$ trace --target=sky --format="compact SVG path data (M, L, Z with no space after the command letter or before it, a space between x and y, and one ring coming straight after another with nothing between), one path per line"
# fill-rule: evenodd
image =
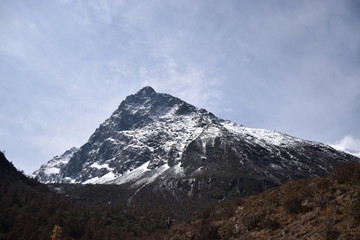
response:
M360 152L360 0L301 0L297 1L279 0L184 0L178 1L150 0L0 0L0 149L17 168L30 174L53 157L62 153L74 146L81 147L99 125L112 114L124 98L145 86L152 86L157 92L168 93L201 108L205 108L217 116L249 127L270 129L301 138L333 145L341 149L348 149L355 153Z

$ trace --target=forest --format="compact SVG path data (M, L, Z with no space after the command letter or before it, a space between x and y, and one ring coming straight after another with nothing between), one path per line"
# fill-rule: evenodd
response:
M88 203L72 199L62 194L57 193L49 189L49 187L25 176L14 167L12 163L8 162L3 153L1 153L0 172L0 239L26 239L30 240L41 239L49 239L55 225L61 226L62 230L63 239L137 239L156 230L166 229L165 219L168 215L168 212L163 212L161 208L147 210L143 209L129 208L125 209L122 205L118 204L96 203Z
M318 178L290 181L281 186L270 189L259 194L244 198L223 202L195 213L189 208L183 208L179 205L176 209L170 209L173 205L149 200L149 205L127 207L113 200L115 196L121 195L121 190L116 186L91 185L80 188L73 186L66 186L74 191L68 190L63 193L53 191L60 185L50 186L42 184L33 179L27 177L19 171L0 152L0 239L51 239L55 225L61 228L61 239L137 239L150 240L155 239L182 240L229 239L277 239L281 238L294 239L307 239L312 236L318 239L357 239L360 234L360 163L351 163L337 167L329 176ZM171 227L165 223L170 219L173 223ZM105 202L108 196L112 201ZM72 192L76 198L70 196ZM86 198L92 194L93 198Z

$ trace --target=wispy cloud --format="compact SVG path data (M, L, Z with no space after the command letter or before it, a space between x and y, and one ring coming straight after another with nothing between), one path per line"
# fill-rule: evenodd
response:
M16 162L22 159L20 167L25 165L27 152L31 151L38 164L27 164L35 166L75 145L83 143L99 124L112 113L122 100L145 85L152 85L156 90L177 96L199 107L206 108L220 116L248 126L274 129L304 138L327 142L351 132L355 139L360 138L360 80L359 56L360 42L360 27L359 5L356 0L282 1L271 2L250 0L240 1L173 1L151 0L130 1L126 0L24 1L13 0L0 2L0 106L2 114L0 118L1 132L0 143ZM26 146L23 155L19 153L18 146Z
M342 151L343 151L358 157L360 158L360 139L357 139L349 135L346 136L344 136L341 140L329 145L336 149Z
M167 92L183 99L197 106L207 108L212 105L218 106L217 102L221 99L222 92L216 88L221 85L221 81L217 79L213 79L206 74L201 68L197 68L197 66L179 66L176 62L171 59L160 68L156 69L141 68L139 72L139 76L143 83L143 85L150 85L154 87L159 91Z

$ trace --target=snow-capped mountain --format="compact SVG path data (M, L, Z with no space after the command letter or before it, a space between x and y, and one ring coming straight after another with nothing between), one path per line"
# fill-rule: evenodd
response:
M42 182L73 183L89 183L128 184L131 188L139 190L145 186L152 184L154 190L164 187L170 191L182 191L189 196L200 194L204 189L209 193L215 189L220 189L213 197L222 199L224 191L233 192L239 195L247 195L282 183L290 179L296 179L304 177L326 175L335 165L350 161L360 161L355 157L338 151L324 144L300 139L270 130L249 128L218 118L211 113L203 109L199 109L171 95L156 92L150 87L145 87L135 94L127 97L113 114L103 123L99 127L90 138L80 149L71 151L65 158L61 157L56 159L71 159L55 165L56 158L50 161L33 174Z
M66 152L59 156L56 156L47 163L42 165L40 168L33 173L33 176L41 182L46 183L55 183L61 181L60 176L60 170L68 163L70 159L79 149L75 147L74 147L69 150L65 151Z

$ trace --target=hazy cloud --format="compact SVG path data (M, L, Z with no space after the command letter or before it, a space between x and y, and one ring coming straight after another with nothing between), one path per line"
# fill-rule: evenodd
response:
M346 152L358 157L360 157L360 139L356 139L349 135L345 136L340 140L330 145L334 148L338 150Z

